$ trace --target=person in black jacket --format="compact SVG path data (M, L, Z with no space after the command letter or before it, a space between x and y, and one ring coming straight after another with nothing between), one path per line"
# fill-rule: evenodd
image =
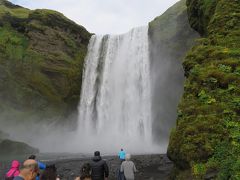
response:
M90 161L90 165L92 170L91 174L92 180L107 180L107 179L109 175L109 171L107 163L103 160L102 159L100 155L100 152L99 151L95 151L94 154L94 156L91 162Z

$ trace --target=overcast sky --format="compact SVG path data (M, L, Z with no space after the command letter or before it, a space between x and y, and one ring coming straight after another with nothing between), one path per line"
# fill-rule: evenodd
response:
M115 34L124 33L128 31L134 27L146 25L157 16L161 15L164 11L177 2L179 0L9 0L12 2L19 5L32 9L40 8L51 9L59 11L72 20L79 24L83 26L90 32L98 34Z

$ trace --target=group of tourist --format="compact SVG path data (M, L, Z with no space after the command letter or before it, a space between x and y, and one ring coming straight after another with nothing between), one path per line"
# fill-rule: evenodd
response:
M10 170L5 174L5 180L61 180L57 175L57 170L54 164L52 165L46 165L41 162L36 160L36 155L32 155L26 160L25 160L20 169L20 164L17 160L13 160ZM91 163L86 163L81 167L80 172L81 175L74 180L104 180L108 179L109 173L109 169L107 163L102 159L99 151L95 151ZM120 160L119 159L120 164L119 168L117 172L117 180L134 180L134 174L137 170L134 164L130 159L130 154L126 154L122 148L118 155ZM40 170L42 171L40 175Z
M57 180L59 179L56 174L57 170L55 166L56 165L48 165L48 166L41 162L36 160L36 156L35 155L31 155L27 160L26 159L20 169L20 162L16 160L13 160L11 166L10 170L6 173L5 178L5 180L49 180ZM42 172L40 176L40 170L43 170L43 174Z

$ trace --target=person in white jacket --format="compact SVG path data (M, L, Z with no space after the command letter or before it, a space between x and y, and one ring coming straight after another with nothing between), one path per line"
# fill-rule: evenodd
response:
M134 173L138 171L137 170L134 163L132 163L134 162L129 159L131 159L131 155L129 154L127 154L125 158L125 162L124 160L121 165L120 171L123 172L126 179L127 180L134 180Z

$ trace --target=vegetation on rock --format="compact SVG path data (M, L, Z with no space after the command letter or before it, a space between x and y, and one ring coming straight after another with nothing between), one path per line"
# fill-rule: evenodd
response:
M199 37L198 33L193 30L190 26L188 20L187 11L186 0L182 0L177 3L168 9L165 13L160 16L155 18L152 22L149 23L149 30L150 42L152 46L153 44L153 49L156 49L167 55L169 60L170 59L177 61L182 61L186 53L194 44L195 39Z
M5 121L11 120L18 121L16 120L42 119L60 118L67 115L76 110L79 99L83 66L83 61L87 51L87 47L91 34L87 32L85 28L76 24L59 13L51 10L40 9L36 10L30 10L13 4L5 0L1 0L0 3L0 106L1 118Z
M240 1L234 0L229 1L221 0L187 0L189 20L192 27L198 31L202 36L194 47L187 55L183 63L186 79L184 87L184 94L178 108L178 112L177 127L172 131L168 150L168 156L176 163L176 179L185 179L189 178L196 179L240 179L240 173L240 105L240 74L239 76L240 65Z
M4 154L11 155L21 155L26 154L26 155L39 153L39 150L28 145L26 143L13 141L9 140L6 139L6 140L1 141L0 144L0 155L6 155Z

